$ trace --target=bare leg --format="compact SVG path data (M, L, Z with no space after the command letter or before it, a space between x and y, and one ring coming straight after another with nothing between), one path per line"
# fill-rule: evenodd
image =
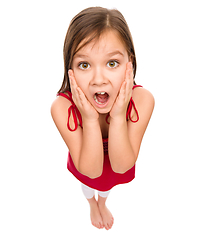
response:
M100 213L102 217L103 223L106 230L108 230L112 228L114 221L114 219L111 213L108 208L107 208L105 203L106 203L107 198L104 198L99 195L98 196L98 205L100 212Z
M91 221L92 225L100 229L104 228L104 226L101 214L100 213L100 212L97 201L96 200L94 196L93 198L89 199L87 199L90 205L90 213Z
M92 225L100 229L105 227L104 226L103 222L99 209L98 204L95 198L95 190L83 184L81 185L82 189L84 195L88 201L90 206L90 213L91 221Z

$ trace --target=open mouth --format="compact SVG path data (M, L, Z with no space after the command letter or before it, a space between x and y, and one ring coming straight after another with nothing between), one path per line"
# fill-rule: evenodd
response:
M105 92L98 92L94 94L94 99L97 104L102 105L106 104L107 103L109 98L109 94Z

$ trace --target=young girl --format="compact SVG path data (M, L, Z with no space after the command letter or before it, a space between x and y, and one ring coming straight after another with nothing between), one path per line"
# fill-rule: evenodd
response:
M136 58L132 38L129 29L125 20L121 13L116 10L110 10L99 7L92 7L84 10L74 17L70 24L66 36L64 46L64 63L65 73L63 82L56 99L53 103L51 109L51 113L54 121L59 131L69 150L68 161L67 165L69 170L82 184L82 190L90 205L90 212L92 224L99 229L104 228L108 230L112 227L114 220L112 214L105 205L110 189L119 184L127 183L133 180L135 176L135 165L138 155L142 139L150 119L154 106L154 99L151 93L141 86L136 84L134 80L136 72ZM98 190L98 200L95 199L95 190Z

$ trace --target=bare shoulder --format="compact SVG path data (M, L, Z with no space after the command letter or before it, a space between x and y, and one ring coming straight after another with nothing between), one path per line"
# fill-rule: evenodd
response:
M144 88L140 87L138 87L133 90L132 97L137 111L137 113L133 107L131 113L131 118L134 120L138 119L137 118L137 114L138 112L139 120L134 124L133 122L129 121L129 124L128 124L134 135L134 131L135 131L139 132L141 137L143 137L145 131L152 115L153 110L155 105L155 101L153 95L149 91Z
M61 96L58 96L54 101L51 106L51 114L54 121L57 117L61 115L61 117L65 116L67 115L67 111L68 109L71 105L70 101L67 99Z
M138 87L133 90L132 97L139 116L139 120L138 121L134 123L130 121L128 121L128 128L129 136L131 143L132 146L135 152L136 156L138 156L139 151L142 140L147 127L149 122L154 108L155 102L153 95L147 90L146 89L141 87ZM132 112L132 119L137 119L136 111L135 111L133 107Z
M133 94L132 96L134 100L138 105L141 104L141 105L147 103L146 105L150 105L154 107L155 101L153 96L151 92L146 89L142 87L138 87L133 90Z
M142 113L144 116L146 113L151 116L152 113L155 105L155 100L151 92L146 89L141 87L138 87L133 90L133 94L132 96L139 113L141 118ZM150 118L149 115L148 117Z
M63 134L66 133L67 133L66 124L67 126L68 112L68 108L69 108L71 104L68 99L65 98L61 96L58 96L54 101L51 106L51 115L55 124L59 131L62 136L67 134Z
M75 166L78 167L78 161L81 147L82 143L82 131L81 127L79 127L74 131L70 131L67 125L69 120L69 125L73 130L75 126L73 118L68 116L68 110L71 105L71 102L67 99L61 96L58 96L54 101L52 104L51 109L51 114L55 124L62 137L68 148L73 160Z
M58 129L60 133L67 145L69 145L69 143L68 143L71 136L72 135L75 137L76 134L72 134L72 132L68 130L67 124L69 120L69 124L72 129L76 126L75 125L73 119L73 118L68 119L68 110L71 105L71 103L68 99L64 98L66 97L58 96L54 101L51 106L51 114L55 124ZM78 132L78 128L77 131L75 132Z

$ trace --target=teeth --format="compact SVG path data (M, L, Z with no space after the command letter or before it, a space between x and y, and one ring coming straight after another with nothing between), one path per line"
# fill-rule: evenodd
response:
M94 94L94 98L95 102L101 105L105 104L103 103L99 102L97 99L96 95L103 95L107 93L105 92L97 92Z
M94 95L94 99L98 104L102 105L102 103L97 100L96 95ZM97 94L99 94L98 92Z

